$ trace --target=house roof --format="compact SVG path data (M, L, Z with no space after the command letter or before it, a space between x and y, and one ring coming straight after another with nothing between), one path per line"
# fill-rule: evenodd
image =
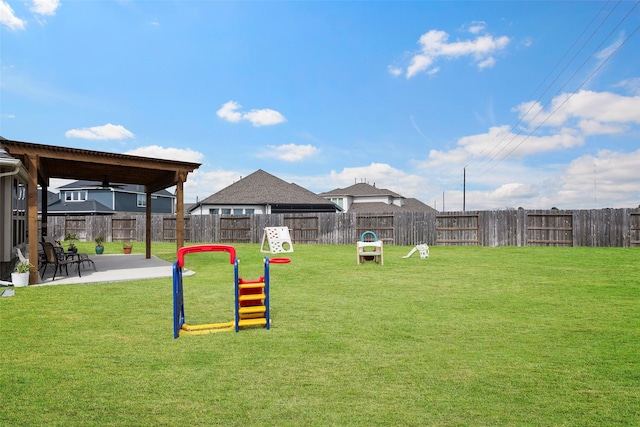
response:
M388 213L392 212L405 211L402 207L395 205L382 202L366 202L364 203L354 203L350 205L349 212L352 213Z
M202 200L199 204L233 204L237 205L250 204L258 205L275 204L294 204L335 205L324 198L294 183L289 183L268 173L261 169L245 177L212 195Z
M431 212L438 212L437 210L415 198L406 198L404 202L403 208L404 208L408 211L418 212L422 211Z
M101 181L79 180L59 187L60 190L98 189L108 189L113 188L115 191L137 193L144 193L144 186L142 185L117 183L110 183L109 187L103 186ZM159 196L174 197L173 194L165 189L151 193L154 195Z
M348 212L359 213L380 213L403 212L436 212L436 210L414 198L409 199L405 199L405 202L403 206L399 206L394 204L389 204L382 202L360 202L351 204Z
M58 201L48 206L47 211L49 215L60 215L73 213L75 215L88 215L97 214L102 215L115 214L116 212L101 203L94 200L90 200L73 202L66 202L59 200Z
M376 186L366 183L357 183L353 185L345 188L340 188L329 191L328 192L320 193L320 196L352 196L356 197L373 196L387 196L399 198L404 197L390 190L374 187Z
M381 202L356 202L351 204L349 208L349 212L362 213L377 213L400 212L428 212L436 210L415 198L406 198L399 194L387 189L378 188L367 183L357 183L349 187L336 189L320 194L320 196L327 197L368 197L383 196L403 199L403 206Z

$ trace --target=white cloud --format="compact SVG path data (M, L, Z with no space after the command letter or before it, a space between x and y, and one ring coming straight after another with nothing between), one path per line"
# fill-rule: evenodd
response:
M390 65L388 67L388 71L391 75L396 76L396 77L401 75L402 73L402 69L398 67Z
M40 15L55 15L55 13L60 4L59 0L33 0L33 3L30 9L33 13Z
M438 59L453 59L464 56L468 56L472 58L480 69L492 67L496 61L494 55L506 49L511 40L508 36L495 37L491 35L479 35L474 39L449 42L449 34L439 30L431 30L421 36L418 42L420 46L420 51L414 54L406 71L406 77L410 78L422 72L433 74L439 70L434 65ZM484 32L486 24L482 22L474 22L467 31L475 35Z
M551 135L530 135L526 133L519 134L511 132L508 126L490 128L488 133L463 137L458 140L458 144L475 158L487 155L493 158L519 158L537 154L580 146L584 144L584 136L574 129L568 128L563 128Z
M478 34L484 31L486 27L486 22L482 21L473 21L470 26L469 26L467 31L471 33L472 34Z
M597 121L603 123L635 123L640 124L640 95L634 96L626 96L608 92L598 92L582 90L573 94L564 93L557 96L550 102L546 111L539 102L529 102L521 104L514 109L520 113L521 120L530 127L543 125L548 126L561 126L573 119Z
M170 160L177 160L185 162L201 163L201 162L205 155L195 150L178 148L167 148L155 145L141 147L125 152L125 154L161 159Z
M26 22L16 16L12 8L6 1L0 0L0 24L6 27L11 30L17 30L24 29Z
M469 152L463 148L458 147L454 149L446 151L430 150L428 158L429 160L421 163L422 167L428 168L441 166L447 164L463 164L471 157Z
M615 87L619 87L623 88L627 90L632 94L636 95L640 95L640 77L636 77L638 78L632 78L624 80L615 85Z
M265 126L278 124L286 121L285 117L280 113L274 110L270 109L255 109L243 114L243 119L247 120L255 126Z
M573 160L568 166L563 177L563 190L579 193L587 188L591 190L595 185L603 195L611 196L616 194L625 193L635 196L636 203L640 203L640 191L638 187L638 174L637 169L640 164L640 150L630 153L616 152L608 150L600 150L596 156L586 155Z
M114 125L109 123L105 125L86 128L74 129L69 130L64 134L68 138L77 138L93 140L120 140L130 138L134 138L134 134L122 126L120 125Z
M242 108L240 104L234 101L230 101L226 103L216 112L217 116L225 120L236 124L242 120L250 121L255 127L274 125L286 122L286 118L279 112L271 109L254 109L244 113L236 111Z
M508 183L510 184L505 184L492 191L489 196L493 199L518 199L529 198L538 194L537 190L534 186L526 184L520 183Z
M489 209L516 207L548 209L554 206L567 208L584 209L604 206L617 207L639 206L640 200L637 169L640 162L640 150L632 153L601 151L596 156L586 155L578 158L539 164L540 154L554 151L563 152L559 159L573 152L567 150L583 145L594 135L619 135L626 138L630 131L637 131L640 120L640 96L625 96L607 92L580 91L574 95L563 94L557 97L545 108L538 103L523 103L515 109L533 119L537 113L539 117L527 124L526 119L521 120L522 128L516 129L507 125L491 127L484 133L460 137L453 148L442 150L431 150L427 159L415 162L416 166L433 179L432 187L455 188L462 183L462 171L467 165L467 187L466 200L468 209ZM447 191L447 210L461 210L462 190ZM548 116L555 108L558 112L545 122L541 117ZM429 188L432 195L426 195L426 199L433 198L434 190Z
M320 151L313 145L284 144L279 146L269 145L267 150L261 154L261 157L270 157L289 162L298 162L315 155Z
M422 71L430 72L429 68L434 61L432 57L425 55L417 54L411 59L411 63L407 70L407 77L409 78Z
M478 63L478 68L482 69L486 68L490 68L494 66L496 61L495 58L491 57L488 58Z
M491 127L486 133L464 136L458 139L456 148L444 151L432 150L429 154L429 159L422 164L426 167L435 167L446 163L459 164L475 159L484 158L496 162L502 159L521 158L553 151L564 150L584 145L587 137L597 135L616 135L625 132L629 126L640 123L640 96L630 97L607 92L580 91L574 95L562 94L553 99L550 107L546 110L537 102L522 103L514 109L521 114L521 122L524 127L518 130L506 125Z
M235 123L239 122L242 118L242 114L237 112L237 109L241 108L241 105L234 101L230 101L224 104L223 104L221 108L216 112L217 116L227 121Z

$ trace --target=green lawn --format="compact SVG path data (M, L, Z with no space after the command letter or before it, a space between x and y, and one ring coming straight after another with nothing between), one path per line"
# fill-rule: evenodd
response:
M70 285L18 288L14 297L0 299L0 425L191 426L326 426L469 425L592 426L640 424L640 249L608 248L431 247L430 259L402 258L411 248L386 246L384 267L370 262L357 266L354 246L296 245L289 264L271 266L272 327L172 339L172 279L91 285ZM192 324L231 321L233 316L233 268L226 253L187 254L186 266L198 274L184 278L186 322ZM259 245L237 244L241 278L256 279L263 273ZM175 246L154 243L152 252L169 261L175 260ZM138 242L133 251L142 252L145 246ZM121 250L113 243L106 252Z

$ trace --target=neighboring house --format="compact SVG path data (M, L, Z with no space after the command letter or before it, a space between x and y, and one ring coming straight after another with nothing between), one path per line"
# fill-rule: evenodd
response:
M94 200L88 200L77 202L64 202L60 200L60 194L47 191L47 216L54 216L81 215L112 215L116 213L115 211ZM42 212L42 202L40 197L38 200L38 211L40 215Z
M296 184L286 182L260 169L188 208L187 212L193 215L226 214L232 214L236 215L245 214L297 213L324 212L336 212L341 210L335 204Z
M146 209L146 194L142 185L120 184L96 181L79 180L69 184L59 187L58 200L47 205L47 212L49 216L64 215L108 215L120 212L134 212L144 213ZM175 196L167 190L162 190L152 194L151 213L162 213L175 214Z
M406 198L395 192L385 189L378 188L374 185L366 183L357 183L352 186L340 189L336 189L328 192L320 193L320 196L331 201L340 207L346 212L367 213L410 212L427 212L436 210L414 198Z

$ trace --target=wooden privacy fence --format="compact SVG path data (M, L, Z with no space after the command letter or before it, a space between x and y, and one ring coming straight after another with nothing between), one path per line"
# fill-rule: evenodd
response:
M185 218L185 242L261 243L264 227L285 226L289 228L293 243L316 244L354 244L365 231L372 231L386 244L410 246L425 243L429 245L526 246L640 247L640 209L615 209L563 211L555 210L509 210L461 212L409 212L378 214L332 213L228 215L196 215ZM48 217L48 233L59 239L68 233L76 233L80 240L89 241L103 235L106 241L145 241L145 216L136 214L119 214L114 216L90 216ZM151 240L155 242L176 242L176 217L157 214L151 218Z

